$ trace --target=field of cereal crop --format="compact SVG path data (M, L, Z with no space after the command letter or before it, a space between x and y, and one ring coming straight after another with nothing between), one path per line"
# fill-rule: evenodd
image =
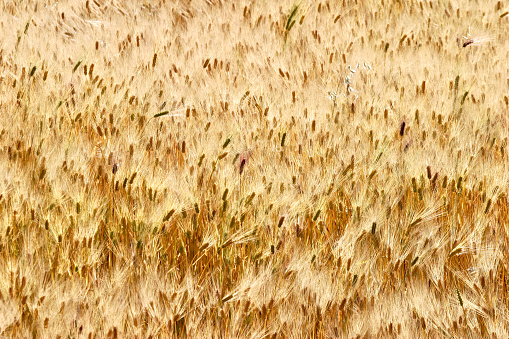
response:
M199 0L175 1L57 0L1 1L0 5L0 337L95 338L505 338L509 336L508 307L509 223L508 206L509 6L501 1L435 1L351 0L318 2Z

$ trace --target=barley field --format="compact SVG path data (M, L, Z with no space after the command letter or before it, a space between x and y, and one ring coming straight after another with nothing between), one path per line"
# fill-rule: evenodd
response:
M45 1L1 1L0 7L0 337L28 338L509 338L509 223L508 206L509 6L499 1L361 1L241 1L219 0L155 1L77 0Z

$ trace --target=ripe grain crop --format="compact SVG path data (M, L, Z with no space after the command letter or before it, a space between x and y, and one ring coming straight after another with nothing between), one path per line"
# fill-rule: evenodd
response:
M0 3L0 323L0 337L177 338L368 338L509 337L507 265L509 261L508 168L508 6L502 2L466 1L328 1L274 2L213 0L179 1L29 1Z

